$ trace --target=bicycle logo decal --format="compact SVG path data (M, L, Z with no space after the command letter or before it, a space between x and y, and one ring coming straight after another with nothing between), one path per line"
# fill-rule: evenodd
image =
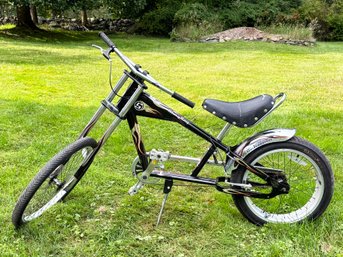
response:
M137 101L136 103L135 101L134 108L138 111L143 111L145 107L143 102L141 101Z

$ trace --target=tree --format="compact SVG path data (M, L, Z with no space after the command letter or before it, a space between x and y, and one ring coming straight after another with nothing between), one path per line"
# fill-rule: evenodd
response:
M51 11L52 16L72 7L75 6L75 0L17 0L0 0L3 4L4 3L8 5L13 5L16 11L17 19L17 27L33 30L38 29L36 25L38 22L37 15L37 11L36 7L38 6ZM80 2L82 0L77 0Z
M36 6L31 4L30 7L30 12L32 20L35 24L38 24L38 21L37 10Z
M16 6L17 20L17 27L33 29L38 29L37 27L33 21L31 15L29 2L24 0L22 1L15 1L14 4Z
M132 18L136 18L141 17L146 10L146 7L149 7L147 0L129 0L125 1L119 0L103 0L103 2L109 9L112 13L118 17ZM151 1L154 2L163 2L160 0L158 1Z
M83 26L87 26L88 24L88 18L87 11L90 10L100 7L103 3L103 1L101 0L68 0L69 8L71 8L75 10L80 11L81 22Z

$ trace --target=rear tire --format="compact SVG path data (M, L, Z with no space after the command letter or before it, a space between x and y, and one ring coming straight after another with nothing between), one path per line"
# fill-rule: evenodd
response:
M39 172L32 180L19 198L12 213L12 221L15 227L18 228L23 224L35 219L42 215L47 210L58 202L62 200L67 196L80 180L84 174L78 179L73 176L79 168L91 154L98 143L93 139L88 137L79 139L65 148L52 158Z
M312 144L300 138L295 137L285 142L274 143L262 146L251 153L245 158L245 162L249 163L256 167L261 166L284 171L291 190L286 194L281 194L269 199L262 199L246 197L239 195L233 195L233 199L239 211L251 222L257 225L262 225L266 223L292 223L301 222L305 220L313 220L319 217L327 208L333 195L334 179L330 164L322 152ZM247 171L244 167L240 167L232 173L232 183L247 183L248 178L251 181L263 183L264 181L255 175ZM270 189L260 189L255 187L254 190L263 193L269 193Z

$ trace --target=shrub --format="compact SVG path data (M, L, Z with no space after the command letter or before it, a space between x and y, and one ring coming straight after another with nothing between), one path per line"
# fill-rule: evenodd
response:
M280 22L284 23L298 18L295 11L300 5L300 0L295 0L285 1L281 0L259 1L245 0L247 1L235 1L227 8L219 8L220 12L220 20L224 23L226 28L230 28L240 26L251 26L268 25L272 24L276 22Z
M329 15L327 19L327 21L330 33L329 36L329 40L343 40L343 0L334 0L332 4L329 9Z
M343 40L343 0L334 0L330 1L318 0L304 0L304 1L300 9L299 9L302 16L303 21L308 24L313 28L315 37L322 40Z
M266 26L268 27L262 26L258 28L270 34L277 34L285 36L283 37L285 38L295 40L313 40L313 32L311 28L300 25L278 24L280 25L276 25Z
M211 34L218 32L222 30L222 26L217 15L212 11L211 11L204 5L200 3L194 3L190 4L184 4L180 10L175 13L174 22L175 26L171 34L171 40L190 40L192 41L197 40L203 36Z
M199 25L205 20L210 20L213 13L209 11L207 7L203 4L199 3L193 3L189 4L183 4L182 8L176 12L174 19L175 24L194 24Z
M234 9L225 9L221 11L219 15L220 17L220 19L223 23L225 28L231 28L239 26L242 26L242 19L238 10Z
M146 34L164 36L168 36L172 30L173 26L173 22L174 16L181 4L176 0L174 1L170 1L162 2L153 9L145 13L137 24L132 32L136 32Z
M254 26L260 13L260 9L258 8L257 4L250 3L242 1L242 2L238 1L234 3L230 9L225 9L220 12L220 17L226 28L230 28L240 26L250 26L250 27Z
M343 14L339 15L337 15L329 16L328 19L329 34L327 39L330 40L334 40L343 41Z

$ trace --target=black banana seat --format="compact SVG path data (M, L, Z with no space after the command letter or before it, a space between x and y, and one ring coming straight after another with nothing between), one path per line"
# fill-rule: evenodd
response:
M244 101L236 102L228 102L212 99L205 99L202 105L204 109L208 111L214 115L238 127L244 128L252 126L267 115L273 108L275 103L275 99L272 96L265 94Z

